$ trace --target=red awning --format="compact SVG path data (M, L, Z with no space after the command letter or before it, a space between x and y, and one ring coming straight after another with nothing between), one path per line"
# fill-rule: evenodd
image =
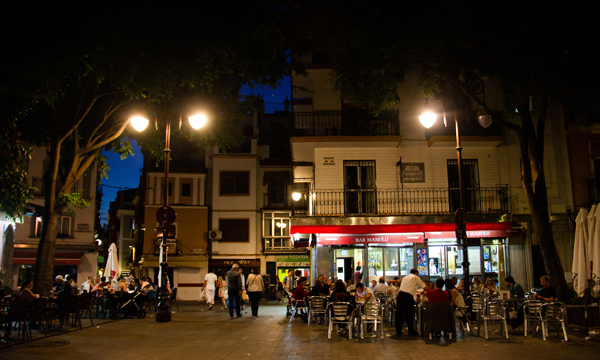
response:
M323 234L319 236L318 241L319 245L344 245L367 244L388 244L411 243L422 243L424 240L423 233L416 233L412 234L408 233L398 234L354 235L328 234Z
M77 265L81 264L81 258L83 257L83 253L55 253L54 265ZM36 261L37 252L23 251L15 251L13 257L13 264L29 264L33 265Z
M382 225L291 225L290 230L290 234L309 234L313 233L320 234L386 234L409 233L444 232L454 232L457 226L453 223L440 223L438 224L420 224ZM487 222L483 223L466 223L467 232L483 230L485 231L494 230L512 230L512 224L509 222ZM475 236L479 238L484 236Z

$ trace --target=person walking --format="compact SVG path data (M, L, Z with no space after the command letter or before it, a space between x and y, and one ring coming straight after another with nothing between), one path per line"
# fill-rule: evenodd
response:
M218 271L219 276L218 277L218 297L221 298L223 305L221 309L222 310L227 310L228 308L226 300L227 290L227 279L224 270L223 271L222 269Z
M242 316L241 311L241 295L243 286L241 278L239 271L239 264L233 264L232 269L227 272L227 281L229 304L230 304L229 309L230 318L233 319L233 309L234 303L236 308L236 314L239 319Z
M264 291L264 281L262 277L259 273L258 268L252 266L251 273L248 277L247 284L247 290L249 298L251 305L252 317L256 318L258 314L259 302L261 298Z
M208 310L212 310L214 303L214 297L218 279L214 273L214 269L209 269L209 273L205 275L204 287L206 302L210 305Z

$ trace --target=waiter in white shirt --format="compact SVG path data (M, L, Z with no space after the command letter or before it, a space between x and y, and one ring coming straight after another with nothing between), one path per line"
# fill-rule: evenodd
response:
M402 335L402 329L403 321L405 318L408 328L409 336L418 336L418 333L414 329L413 319L414 317L414 300L418 288L428 289L424 282L418 277L418 269L411 269L410 274L399 281L401 282L397 298L396 321L396 335L398 336Z

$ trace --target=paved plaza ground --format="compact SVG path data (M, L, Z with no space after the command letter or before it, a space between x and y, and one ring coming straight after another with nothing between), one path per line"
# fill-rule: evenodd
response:
M53 331L47 338L41 331L34 331L34 340L23 342L17 336L7 344L0 345L0 359L145 359L374 359L500 359L504 360L525 359L600 359L600 343L597 339L585 340L576 333L569 333L569 342L564 342L553 330L545 343L540 337L524 337L521 329L510 332L510 340L501 337L496 324L490 340L478 336L460 335L456 341L405 336L400 340L395 339L395 328L386 326L386 339L366 337L362 340L351 339L333 334L331 340L327 340L327 327L322 325L308 325L299 318L290 324L285 316L285 305L276 305L270 301L262 301L258 319L252 319L248 305L241 318L230 319L227 311L220 310L220 305L209 312L206 305L195 302L179 302L179 310L173 305L172 321L168 323L156 323L152 312L143 320L134 319L112 320L94 319L94 326L84 319L84 330L77 329L60 332Z

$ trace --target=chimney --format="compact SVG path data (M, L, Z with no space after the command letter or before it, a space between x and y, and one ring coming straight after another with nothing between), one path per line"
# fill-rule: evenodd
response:
M289 113L289 109L290 101L289 102L287 95L286 98L284 102L284 111L287 113Z

